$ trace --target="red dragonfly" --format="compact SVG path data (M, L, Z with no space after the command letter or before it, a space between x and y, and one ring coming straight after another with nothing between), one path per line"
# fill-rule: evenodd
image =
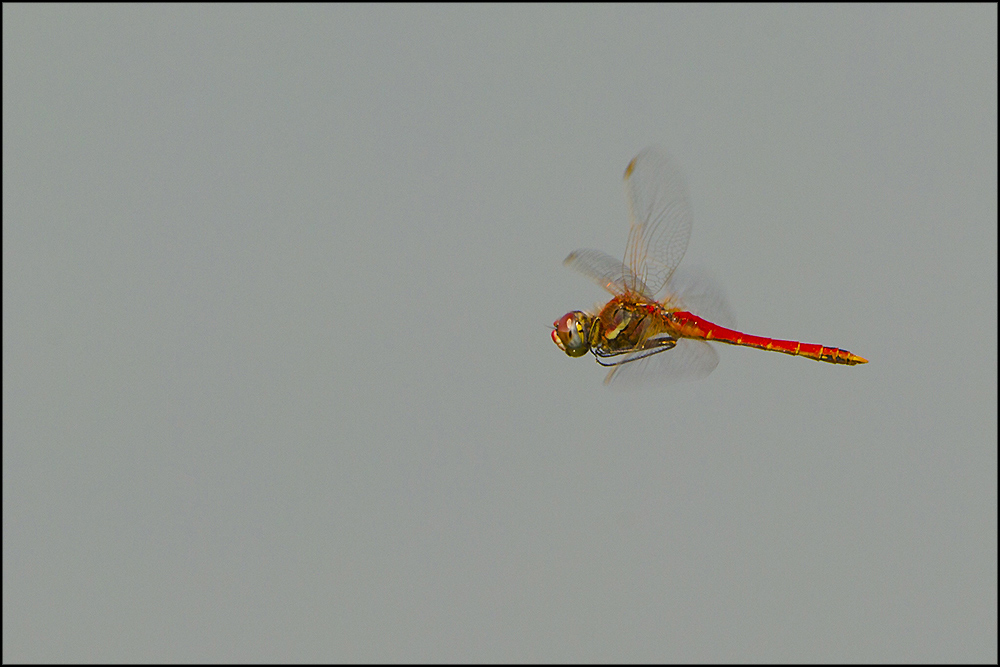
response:
M866 359L839 348L755 336L735 331L720 292L705 279L674 274L688 246L692 220L687 192L678 170L660 150L648 147L628 164L624 176L630 231L623 263L598 250L583 249L572 252L563 263L586 275L615 296L595 314L575 310L556 320L551 336L556 345L572 358L592 352L599 364L612 367L604 382L706 377L718 365L718 355L706 340L796 355L828 363L851 365L867 363ZM656 296L666 286L665 296L657 300ZM691 310L714 320L704 319Z

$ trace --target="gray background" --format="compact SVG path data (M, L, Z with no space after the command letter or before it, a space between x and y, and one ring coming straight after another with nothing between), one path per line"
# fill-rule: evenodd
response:
M997 11L995 5L952 7L87 7L3 5L3 661L276 660L997 661ZM594 306L606 296L560 261L578 246L622 254L627 234L621 175L633 154L654 141L668 147L687 175L696 221L685 264L712 270L746 332L840 346L872 360L867 366L845 367L720 345L720 367L706 380L625 393L606 390L593 359L568 359L549 340L549 324L569 309Z

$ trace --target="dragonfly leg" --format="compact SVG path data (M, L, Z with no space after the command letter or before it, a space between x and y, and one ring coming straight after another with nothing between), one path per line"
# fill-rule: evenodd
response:
M609 351L605 349L591 348L598 363L604 366L614 366L644 358L673 348L677 343L677 339L665 336L645 340L641 347L622 350ZM630 355L625 358L612 361L602 360L612 357L619 357L623 355Z

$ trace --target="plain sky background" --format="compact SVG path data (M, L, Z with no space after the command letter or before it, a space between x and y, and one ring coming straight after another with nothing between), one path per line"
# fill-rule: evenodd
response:
M997 661L997 5L676 7L38 6L3 6L3 661ZM708 379L626 392L609 391L593 358L569 359L550 342L549 324L568 310L597 306L607 295L561 262L576 247L622 254L628 230L621 178L628 160L652 142L667 146L687 177L695 221L685 265L706 267L723 287L742 331L844 347L871 360L867 366L836 366L745 348L717 346L722 363Z

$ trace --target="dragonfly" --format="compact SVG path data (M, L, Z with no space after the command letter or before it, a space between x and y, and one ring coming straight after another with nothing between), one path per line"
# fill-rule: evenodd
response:
M597 250L582 249L572 252L563 263L586 276L614 295L598 312L571 311L554 322L551 337L555 344L570 357L580 357L592 352L599 364L610 368L604 383L629 384L651 380L693 379L707 376L718 365L719 357L708 341L768 350L834 364L850 365L865 364L868 360L841 348L749 335L736 330L720 290L706 276L676 271L688 246L692 220L688 193L679 169L662 150L654 146L641 151L626 167L624 180L630 228L623 262Z

